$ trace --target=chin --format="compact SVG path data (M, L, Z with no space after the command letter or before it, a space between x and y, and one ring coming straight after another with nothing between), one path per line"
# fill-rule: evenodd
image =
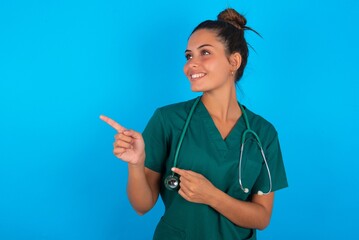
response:
M205 90L205 89L202 85L202 87L198 85L194 84L192 85L191 86L191 91L194 92L204 92Z
M202 90L192 89L190 90L193 92L204 92Z
M203 89L198 88L194 87L191 87L191 91L194 92L203 92Z

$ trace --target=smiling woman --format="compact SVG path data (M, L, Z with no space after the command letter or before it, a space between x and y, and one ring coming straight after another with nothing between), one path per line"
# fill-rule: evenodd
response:
M238 103L236 96L236 83L242 76L247 62L248 48L243 32L248 29L245 18L233 9L226 9L218 15L218 20L203 22L196 27L189 38L185 54L187 61L184 67L184 72L191 84L191 91L204 93L196 99L159 108L150 120L142 135L132 130L128 130L108 117L100 117L118 132L115 137L114 154L119 158L128 163L128 196L133 207L141 215L150 210L155 204L160 194L165 205L165 212L155 231L153 239L256 239L256 229L264 229L270 221L274 197L274 191L288 186L276 130L269 122Z
M355 239L358 235L356 224L359 211L359 194L351 194L359 182L357 145L359 133L359 93L358 49L359 0L299 1L196 1L133 1L71 0L53 1L1 0L0 6L0 239L13 240L54 239L58 240L151 239L157 226L156 237L162 232L180 232L167 238L193 237L192 229L204 230L199 239L223 238L229 228L247 237L246 232L255 231L258 239ZM244 31L245 40L250 44L248 62L236 87L237 98L248 115L249 127L259 135L272 178L272 192L276 190L270 225L263 231L256 231L256 226L250 230L216 210L216 203L205 204L190 202L201 200L186 186L194 179L182 172L181 190L166 190L164 179L172 174L180 180L180 175L171 171L172 167L200 174L215 187L236 200L250 204L259 196L258 191L268 193L270 182L260 148L251 134L247 134L240 169L241 135L247 127L242 114L238 119L238 109L227 111L232 117L222 121L220 109L225 99L217 99L214 91L192 92L191 88L214 79L208 65L199 62L197 49L189 45L199 32L214 34L224 50L237 41L224 41L228 36L219 36L221 29L200 29L191 34L195 27L204 20L210 19L217 26L217 15L227 3L245 15L249 26L259 31L263 39L251 31ZM107 113L128 129L138 130L146 142L144 171L151 169L161 175L158 185L160 189L156 205L142 217L138 216L131 206L126 193L128 164L118 160L112 153L113 130L96 117L101 113ZM278 132L286 172L290 181L290 188L277 191L280 170L272 159L278 159L277 136L273 137L273 128L252 112L259 113L273 124ZM191 99L201 96L190 121L175 163L176 151L185 122L195 101ZM184 65L191 63L191 53L199 71L191 69L192 76L183 75ZM230 33L241 34L233 18L227 19L220 20L236 26ZM212 58L214 49L206 46L202 59ZM185 100L189 103L160 107ZM186 64L185 50L193 50L189 54ZM225 55L229 60L233 52L228 50ZM245 55L241 52L241 67ZM190 77L200 80L192 83ZM202 183L209 183L198 176ZM231 78L231 71L225 75ZM244 216L244 210L237 216Z
M241 64L241 56L238 52L228 57L224 54L226 50L224 45L218 41L216 32L211 31L204 29L200 29L193 33L188 42L188 48L186 51L187 62L184 67L184 71L190 82L192 91L199 92L206 92L212 89L221 87L227 84L231 84L233 83L227 79L233 77L234 72L238 69Z

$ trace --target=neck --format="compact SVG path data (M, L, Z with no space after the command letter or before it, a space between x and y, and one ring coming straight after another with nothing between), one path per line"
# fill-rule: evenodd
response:
M229 88L225 89L217 90L219 91L204 92L201 100L212 117L213 117L221 121L231 121L236 120L241 116L241 111L237 101L235 85L233 83L233 86Z

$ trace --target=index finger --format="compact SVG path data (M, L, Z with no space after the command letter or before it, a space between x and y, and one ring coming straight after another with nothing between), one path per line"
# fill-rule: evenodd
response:
M188 170L180 169L175 167L174 166L171 170L179 175L184 177L186 178L190 178L190 177L195 175L196 173L192 171Z
M102 115L100 115L100 119L107 123L108 124L112 127L117 131L120 133L126 130L125 128L118 123L112 119L106 116Z

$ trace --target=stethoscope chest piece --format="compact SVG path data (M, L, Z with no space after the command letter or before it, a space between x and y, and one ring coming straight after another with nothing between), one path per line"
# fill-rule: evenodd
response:
M179 178L176 176L174 175L170 175L166 177L164 181L165 187L169 190L174 190L178 188L179 186Z

